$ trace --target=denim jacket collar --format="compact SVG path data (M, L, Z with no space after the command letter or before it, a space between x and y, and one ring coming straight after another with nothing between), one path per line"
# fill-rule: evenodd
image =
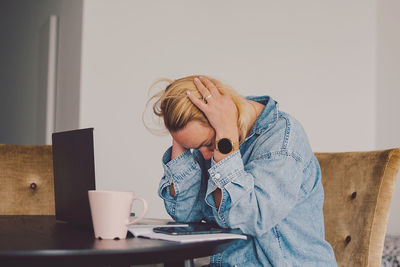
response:
M254 135L255 134L259 135L264 132L268 131L270 129L274 126L278 119L278 103L270 97L268 96L249 96L245 98L259 103L265 105L264 109L263 110L256 120L251 131L249 135L246 139Z

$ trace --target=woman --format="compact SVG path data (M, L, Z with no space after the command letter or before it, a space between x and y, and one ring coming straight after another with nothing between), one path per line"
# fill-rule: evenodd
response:
M160 182L159 195L164 201L167 211L174 220L184 222L197 222L203 220L215 222L222 228L240 228L243 233L251 236L246 240L236 241L222 253L211 256L210 266L337 266L332 248L324 238L323 203L323 192L319 165L311 149L304 131L300 124L289 115L278 110L277 102L266 96L245 98L226 86L211 78L196 76L189 76L172 82L161 92L151 98L157 100L153 106L154 113L163 118L166 127L172 137L172 145L163 156L164 175Z

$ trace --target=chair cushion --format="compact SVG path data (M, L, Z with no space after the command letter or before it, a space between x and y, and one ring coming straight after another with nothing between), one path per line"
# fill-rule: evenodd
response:
M10 145L4 145L0 144L0 179L1 183L0 192L0 215L55 215L53 166L52 159L52 151L51 146L32 146Z

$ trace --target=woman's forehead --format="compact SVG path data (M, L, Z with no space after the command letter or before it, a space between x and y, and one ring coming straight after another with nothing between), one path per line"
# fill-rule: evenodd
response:
M210 126L206 126L205 124L198 121L190 121L184 128L180 130L175 132L171 132L172 137L179 143L187 148L195 148L199 146L205 142L211 140L214 135L214 130Z

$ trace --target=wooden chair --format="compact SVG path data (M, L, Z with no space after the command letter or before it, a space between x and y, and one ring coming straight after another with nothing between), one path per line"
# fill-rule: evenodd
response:
M8 145L0 144L0 215L55 215L54 186L53 169L52 156L52 147L47 145L38 146Z
M390 205L395 182L400 164L400 148L380 151L335 153L316 153L322 172L322 181L325 193L324 212L326 239L333 247L337 261L339 266L380 266Z

